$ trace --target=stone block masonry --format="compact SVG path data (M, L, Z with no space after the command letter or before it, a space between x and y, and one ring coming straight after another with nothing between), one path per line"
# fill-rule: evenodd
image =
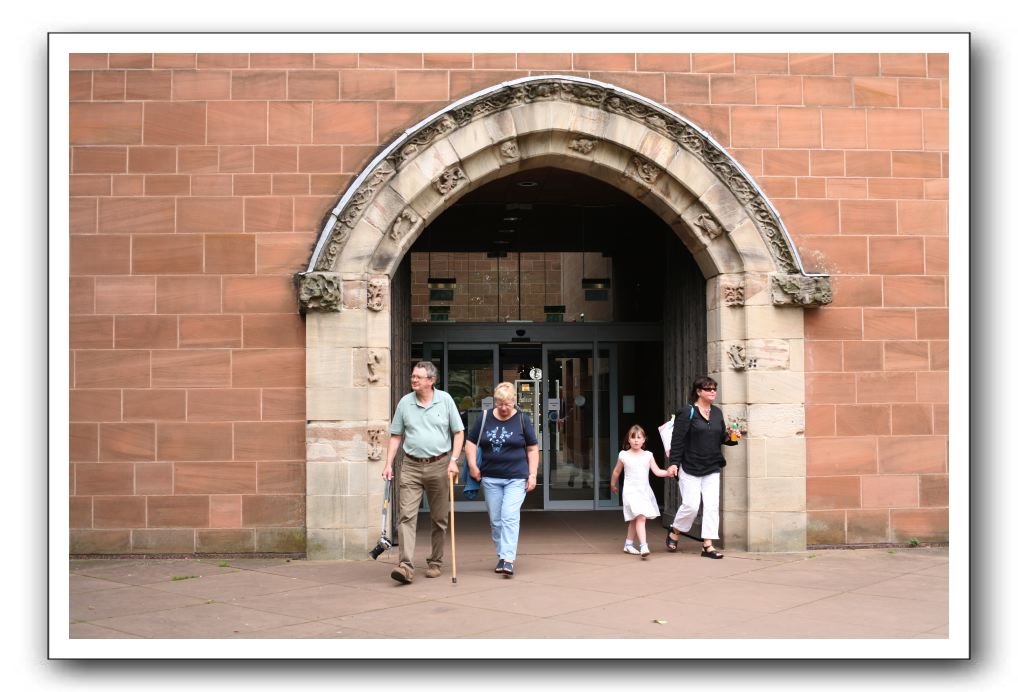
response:
M831 274L835 299L822 309L786 313L766 300L770 286L755 276L735 308L719 292L711 304L719 347L710 361L723 371L725 390L743 393L750 436L766 437L761 464L750 463L736 489L761 511L729 518L747 543L802 548L793 537L805 534L805 545L948 540L947 267L947 64L940 55L553 54L180 54L75 54L70 61L70 406L71 552L77 554L313 553L358 556L370 547L364 521L374 522L380 509L371 434L387 420L387 386L377 395L372 376L388 381L388 313L369 306L381 290L367 286L370 273L342 276L341 301L354 320L336 327L336 349L305 352L314 325L299 318L293 275L305 269L325 216L376 151L402 131L461 97L503 81L553 70L613 83L661 103L706 130L758 182L784 220L807 270ZM666 155L660 141L640 138L632 147L651 161ZM746 370L732 371L727 349L742 345ZM801 390L804 415L781 415ZM689 196L685 204L704 194L715 181L705 178ZM714 210L725 224L739 212L718 203ZM564 126L594 127L577 116ZM566 117L566 109L548 109L548 118ZM552 139L520 145L553 148ZM734 235L748 245L748 226ZM595 149L591 156L621 157Z

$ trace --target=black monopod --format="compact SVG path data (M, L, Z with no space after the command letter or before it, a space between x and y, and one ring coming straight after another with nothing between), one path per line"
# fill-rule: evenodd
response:
M387 535L387 517L390 500L392 479L388 479L385 484L382 509L381 534L379 539L375 547L368 552L371 558L377 560L378 556L393 546Z

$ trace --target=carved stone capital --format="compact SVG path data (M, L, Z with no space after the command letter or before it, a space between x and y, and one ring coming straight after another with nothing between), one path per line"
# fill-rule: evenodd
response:
M313 311L340 311L342 304L342 282L337 274L329 272L309 272L298 275L298 283L299 305L301 313L305 313Z
M831 303L833 296L830 278L825 276L812 277L794 274L771 275L771 296L773 305L792 305L806 307L814 307Z
M741 306L745 305L745 286L741 283L736 284L723 284L721 288L723 304L728 307Z
M388 284L386 280L377 278L369 281L367 285L367 308L376 312L380 311L384 308L387 295Z
M393 222L390 228L389 235L393 241L398 241L405 235L414 233L423 224L423 219L410 207L404 208Z

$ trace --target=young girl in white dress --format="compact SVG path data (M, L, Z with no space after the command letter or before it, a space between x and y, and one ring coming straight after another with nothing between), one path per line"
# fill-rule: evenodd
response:
M618 480L624 469L625 483L622 496L624 518L628 523L627 537L623 549L625 553L646 557L650 553L646 538L645 519L660 517L658 502L649 483L648 471L659 477L667 477L675 474L659 468L652 453L644 449L646 434L642 426L634 425L628 430L625 448L619 453L618 460L611 477L611 492L618 493ZM639 539L639 550L634 546L634 539Z

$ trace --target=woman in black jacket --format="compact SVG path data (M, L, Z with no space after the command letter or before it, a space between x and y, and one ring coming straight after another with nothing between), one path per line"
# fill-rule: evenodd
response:
M669 466L678 466L678 482L682 502L669 529L665 547L670 551L676 551L679 534L688 534L699 508L702 496L704 510L702 523L703 557L718 559L724 557L712 546L712 540L718 539L719 513L720 469L727 464L720 450L721 445L736 445L741 435L737 430L727 429L721 408L713 405L717 395L717 382L709 377L700 377L694 381L690 396L691 404L688 409L681 409L676 413L669 455Z

